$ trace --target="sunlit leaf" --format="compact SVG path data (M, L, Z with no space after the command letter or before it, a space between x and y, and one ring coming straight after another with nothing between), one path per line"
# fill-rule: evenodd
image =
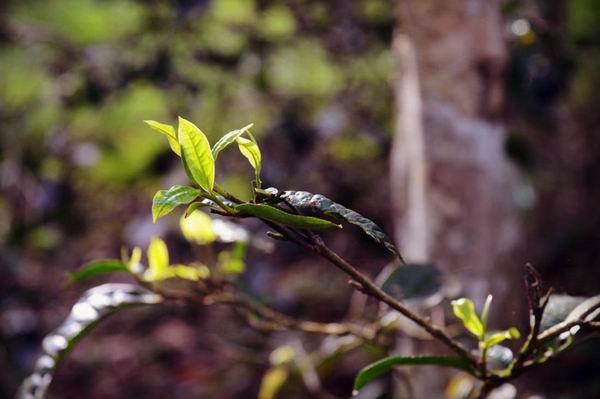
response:
M366 385L380 376L386 373L395 366L404 365L429 365L455 368L471 372L470 364L466 359L457 357L437 356L432 356L424 355L422 356L394 356L385 358L369 365L361 370L355 379L353 388L355 394Z
M212 154L215 161L216 161L219 153L223 150L229 145L235 142L236 140L253 126L253 124L250 124L242 128L232 131L228 133L219 139L215 144L212 149Z
M244 215L252 216L270 221L297 228L311 230L332 230L341 228L341 226L323 219L309 216L294 215L271 206L263 204L242 204L236 206L234 209Z
M503 342L508 339L516 339L520 338L520 332L515 328L510 328L510 329L503 331L491 333L490 335L485 338L484 343L484 347L488 348Z
M77 282L101 275L119 272L129 273L130 271L126 264L125 264L119 260L113 259L107 259L103 260L98 260L90 262L83 266L77 271L69 275L70 282Z
M489 312L490 310L493 297L490 293L486 298L481 315L481 320L483 325L484 331L487 330L487 325L489 317Z
M170 125L159 122L152 120L145 120L144 122L153 129L158 132L165 135L167 138L170 146L173 151L179 156L181 156L181 148L177 138L176 130Z
M218 260L219 264L219 268L223 273L228 274L240 274L244 272L246 268L246 265L244 261L244 257L246 252L247 247L247 243L239 240L231 251L223 251L219 253Z
M155 281L164 279L170 277L168 268L169 264L169 256L168 249L164 241L159 238L153 238L148 248L147 253L149 267L144 276L145 279L149 281Z
M439 291L442 286L442 273L435 265L429 264L409 264L396 267L385 280L381 288L389 294L398 298L408 299L417 298L424 298L432 295Z
M142 259L142 250L141 248L136 246L132 251L131 257L127 260L127 266L130 272L135 273L133 274L138 274L142 272L141 257Z
M208 192L212 192L214 184L215 172L215 166L213 157L208 140L202 131L191 122L179 116L178 140L182 150L182 158L186 171L197 184L203 189Z
M95 287L86 291L72 308L70 314L58 328L46 336L42 343L43 353L35 364L32 374L24 380L19 392L18 398L25 398L42 399L52 379L55 368L68 351L102 318L113 312L117 311L123 308L135 305L147 305L161 303L162 297L138 286L129 284L118 284L110 283Z
M156 193L153 199L152 210L153 221L156 222L161 217L166 215L178 206L188 204L196 199L200 193L200 190L187 186L176 185L167 190L161 190Z
M472 333L479 338L483 338L484 330L483 325L477 314L473 303L470 299L466 298L462 298L457 300L452 301L452 306L455 316L459 318L463 323L466 329Z
M185 218L185 214L180 220L180 227L185 238L189 241L194 242L200 245L203 245L211 243L215 241L217 237L213 229L213 221L207 214L199 210L195 210Z
M368 235L396 256L401 257L400 254L384 231L372 221L364 217L358 213L339 204L322 195L301 191L285 191L280 196L298 209L304 209L333 217L337 220L341 220L359 227Z
M244 155L251 165L255 170L256 185L260 188L261 184L260 180L261 164L261 153L257 143L253 136L249 133L250 140L243 137L239 137L236 139L240 152Z
M278 393L285 383L289 376L289 372L288 367L278 366L270 369L266 372L262 379L258 396L258 399L275 399Z
M172 273L172 277L189 280L196 281L202 279L208 278L210 275L210 271L207 266L201 265L194 266L182 265L175 265L169 268Z

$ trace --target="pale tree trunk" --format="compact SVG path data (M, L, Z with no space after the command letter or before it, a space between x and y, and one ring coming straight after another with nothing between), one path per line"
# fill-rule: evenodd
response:
M391 185L395 211L395 237L407 262L433 262L447 274L461 281L465 295L472 297L480 307L485 295L495 293L497 308L510 291L520 290L517 265L511 265L509 256L518 238L518 227L512 197L516 174L503 153L506 130L497 118L502 106L503 72L507 56L499 0L397 0L397 28L393 46L399 62L397 78L394 87L396 106L396 127L391 163ZM446 382L439 375L418 373L414 385L416 398L438 397ZM400 340L399 351L418 351L424 348L409 347Z

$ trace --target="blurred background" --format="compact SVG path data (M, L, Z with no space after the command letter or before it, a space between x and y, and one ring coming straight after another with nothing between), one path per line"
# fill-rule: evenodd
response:
M65 288L66 275L93 258L118 258L121 247L147 246L152 235L165 238L176 261L203 260L206 251L180 237L177 212L152 225L150 204L154 192L188 180L164 138L143 125L146 118L174 124L178 114L196 123L214 143L222 134L250 123L263 151L263 185L321 193L373 219L394 237L410 262L432 262L461 283L462 290L480 303L488 292L495 293L498 327L527 326L526 301L522 286L523 265L530 261L558 292L587 296L598 294L600 272L600 112L600 3L596 0L452 1L442 5L433 0L286 1L238 0L10 0L0 3L0 343L0 397L12 397L22 378L30 371L43 336L60 324L74 301L90 283ZM158 308L134 309L110 318L81 342L57 373L48 397L73 398L241 398L256 397L271 351L282 344L302 342L307 352L320 345L319 339L291 333L264 334L252 330L228 309L188 307L172 303ZM291 246L279 243L267 254L264 248L249 248L243 280L275 308L306 320L335 321L347 316L352 289L334 267ZM520 397L598 398L600 345L587 342L563 357L561 363L541 368L515 382ZM374 277L391 259L353 228L326 238L332 247ZM324 391L337 397L349 397L355 372L381 354L360 350L319 372ZM253 171L233 149L219 158L217 181L230 192L248 199ZM292 380L279 397L313 397L300 381ZM245 224L255 236L265 235L258 225ZM394 397L391 389L370 397Z

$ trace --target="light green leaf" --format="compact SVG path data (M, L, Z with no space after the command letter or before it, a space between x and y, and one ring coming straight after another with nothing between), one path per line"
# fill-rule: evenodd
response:
M241 136L253 126L253 124L250 124L242 128L232 131L228 133L219 139L212 149L212 154L215 161L217 160L218 154L228 146L237 140L237 138Z
M223 273L228 274L240 274L244 272L246 268L246 265L244 261L244 257L246 253L247 247L247 243L243 241L237 241L234 247L231 251L226 250L219 253L218 258L219 268Z
M516 339L520 338L520 332L515 328L511 328L505 331L497 332L493 333L486 337L484 344L484 348L488 348L498 344L508 339Z
M258 395L258 399L275 399L279 391L283 386L288 378L289 374L288 368L283 366L277 366L269 369L265 374L262 379Z
M170 125L159 122L152 120L145 120L144 122L153 129L158 132L165 135L167 138L170 146L173 151L179 156L181 156L181 148L177 138L176 130Z
M210 275L210 271L207 266L201 265L196 266L180 265L175 265L169 268L172 273L172 276L177 278L195 281L202 279L208 278Z
M152 210L153 220L154 224L161 217L166 215L178 206L181 205L188 204L197 198L200 194L200 190L187 186L176 185L167 190L161 190L156 193L153 199Z
M310 230L329 230L340 229L341 226L326 220L314 217L297 215L291 214L271 206L263 204L239 204L234 209L244 215L252 216L293 227Z
M130 272L126 264L119 260L115 259L107 259L103 260L96 260L86 264L76 272L69 275L69 279L71 283L77 282L100 275L118 272L123 272L128 273Z
M296 208L326 215L331 217L359 227L367 234L393 254L402 259L401 255L395 247L390 239L380 227L371 220L354 211L343 206L320 194L314 194L303 191L285 191L280 196Z
M243 137L238 137L236 140L240 151L247 159L251 165L255 170L256 182L256 186L260 188L261 184L260 178L261 166L261 153L257 143L253 136L248 132L250 139L247 139Z
M411 357L397 356L387 357L369 365L361 370L355 379L353 388L354 390L353 394L356 395L360 389L375 379L389 371L392 367L400 365L432 365L460 369L472 373L469 363L466 359L455 357L422 355Z
M481 315L481 320L483 325L484 331L486 331L488 322L489 314L490 309L493 298L493 297L490 293L486 298L483 309Z
M169 256L168 249L164 241L159 238L153 238L151 243L147 250L147 254L149 266L144 275L144 278L148 281L155 281L164 279L170 277L168 268L169 264Z
M213 222L210 216L199 210L195 210L186 217L185 215L180 218L180 228L185 238L189 241L194 242L200 245L210 244L216 240L217 236L213 229Z
M178 140L182 150L182 159L187 173L201 188L208 192L212 192L215 176L215 164L208 140L202 131L191 122L179 116Z
M484 330L483 325L476 312L473 302L469 299L465 298L462 298L457 300L452 301L452 306L455 316L461 319L466 329L472 333L479 338L483 338Z

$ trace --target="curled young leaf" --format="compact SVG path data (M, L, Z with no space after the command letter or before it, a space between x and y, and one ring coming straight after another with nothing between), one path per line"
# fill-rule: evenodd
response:
M324 230L332 230L341 228L341 226L333 223L326 220L308 216L303 216L291 214L271 206L263 204L242 204L236 206L234 209L243 215L252 216L289 226L302 229L323 231Z
M168 214L178 206L188 204L196 199L200 194L200 190L192 187L186 186L176 185L167 190L159 190L155 195L153 199L152 210L153 222L155 223L159 218Z
M354 395L358 394L358 391L373 380L386 373L395 366L404 365L429 365L446 367L460 369L472 373L470 365L467 359L458 357L438 356L432 356L424 355L422 356L393 356L382 359L363 368L356 377L354 382L353 391Z
M460 299L452 301L452 306L453 312L463 323L466 329L479 338L482 339L485 331L482 323L475 311L475 307L473 303L470 299L466 298L460 298Z
M378 225L358 213L339 204L322 195L301 191L284 191L280 197L285 200L298 209L304 209L333 217L336 221L339 220L359 227L367 234L393 254L401 258L400 254L389 238Z
M123 308L135 305L145 305L156 304L162 302L162 297L138 286L127 284L118 284L111 283L98 286L86 291L72 308L68 318L55 330L46 336L42 342L43 354L36 362L32 374L25 379L19 390L18 398L27 399L42 399L52 379L55 368L67 352L102 318Z
M167 138L170 146L174 153L181 157L181 148L177 138L176 130L170 125L159 122L152 120L145 120L144 122L153 129L158 132L165 135Z
M215 165L209 142L203 132L191 122L179 116L178 139L182 152L182 160L187 174L203 189L208 192L212 192L215 176Z
M243 137L239 137L236 139L240 152L244 155L251 165L255 170L256 186L260 188L261 184L260 178L261 166L261 153L257 143L253 136L248 132L250 139L247 139Z
M212 154L215 161L216 161L218 156L221 151L234 142L241 136L249 130L254 124L250 124L242 128L232 131L226 134L218 140L215 144L212 149Z

